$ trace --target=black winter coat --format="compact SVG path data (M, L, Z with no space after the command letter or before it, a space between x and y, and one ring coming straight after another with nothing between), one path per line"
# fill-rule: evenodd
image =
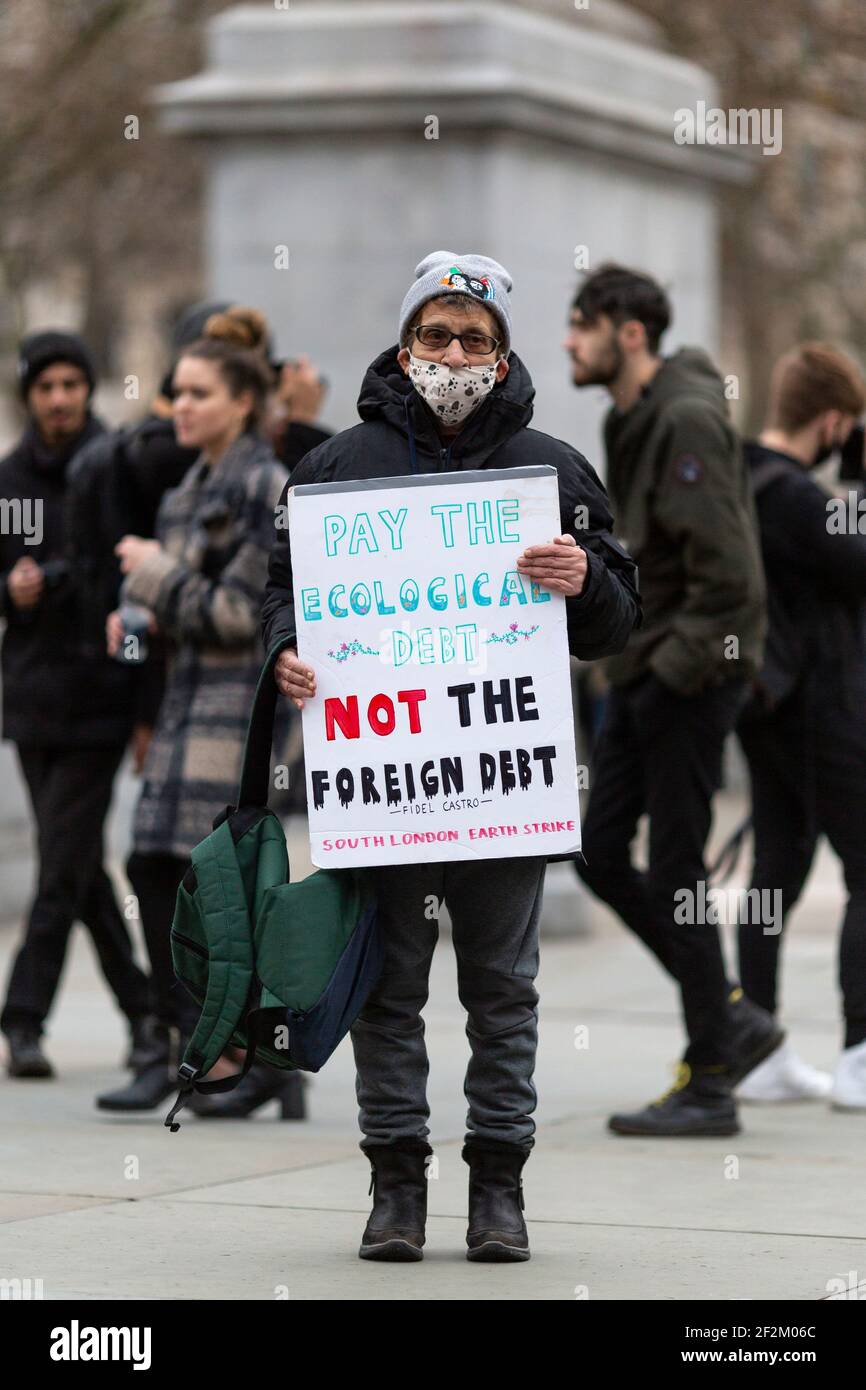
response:
M529 428L535 391L527 369L513 352L508 359L510 370L449 445L437 433L434 417L399 366L396 345L377 357L366 373L358 403L362 423L339 434L311 451L293 471L289 485L409 475L416 470L423 473L533 465L551 465L558 471L561 532L573 535L587 553L589 567L582 594L566 600L569 647L574 656L590 660L622 650L640 617L635 564L611 535L612 519L604 487L587 460L566 443ZM291 558L287 527L278 531L269 566L269 578L263 608L263 633L266 650L295 635ZM575 507L585 505L589 521L587 529L575 529Z
M627 685L650 671L670 689L689 696L734 676L753 677L761 663L766 626L765 592L754 503L738 439L731 424L722 379L703 350L684 348L665 360L638 399L626 412L612 406L604 423L608 488L618 529L640 569L644 617L640 634L623 655L606 662L606 674L614 686ZM739 640L736 657L727 644L732 634Z
M747 711L752 716L784 699L800 699L815 718L819 710L846 710L862 719L866 668L866 535L828 530L828 496L796 459L753 442L744 444L744 458L756 479L769 462L775 465L766 484L755 489L768 593L769 629L765 659L757 684L763 693Z
M24 536L4 527L0 539L0 614L7 623L2 645L3 737L24 746L79 748L115 746L126 742L131 722L128 714L133 671L108 657L103 639L100 650L91 650L82 639L76 586L67 561L64 521L70 462L76 451L103 432L102 423L90 416L83 432L60 451L47 448L31 422L15 449L0 464L0 497L7 503L25 500L42 505L42 535L38 544L27 544ZM48 572L41 598L31 610L21 610L12 603L7 586L8 576L18 559L27 554Z
M135 426L102 434L80 450L70 466L66 506L66 551L77 589L77 621L83 645L94 655L105 652L105 617L117 607L122 573L113 548L125 534L154 538L157 512L165 491L178 486L198 456L198 451L178 445L171 420L150 416ZM166 671L165 653L160 638L148 638L149 658L129 673L124 704L134 723L155 724L165 687Z

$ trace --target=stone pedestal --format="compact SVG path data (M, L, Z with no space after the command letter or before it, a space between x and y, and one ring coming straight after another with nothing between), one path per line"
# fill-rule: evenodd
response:
M513 274L514 345L537 383L536 425L575 443L597 465L601 462L597 426L607 400L601 391L574 392L559 343L577 278L575 259L593 266L610 257L648 269L672 289L677 319L669 340L715 345L717 274L715 183L749 177L749 163L736 148L680 147L673 140L675 110L715 99L712 81L703 70L652 47L650 26L623 6L568 10L568 5L410 0L295 3L287 6L246 5L223 12L209 24L206 69L197 76L161 87L156 94L166 128L209 141L209 173L206 260L209 291L259 305L273 321L283 353L309 352L333 384L325 416L335 428L352 424L362 372L373 357L396 339L397 310L416 263L431 250L482 251L502 261Z

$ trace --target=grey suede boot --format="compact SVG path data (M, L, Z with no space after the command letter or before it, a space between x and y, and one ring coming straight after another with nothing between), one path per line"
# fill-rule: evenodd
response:
M530 1258L528 1236L523 1215L524 1204L521 1173L529 1153L522 1147L504 1142L478 1138L465 1143L461 1156L470 1168L469 1201L469 1222L467 1234L467 1258L472 1261L487 1262L508 1262L525 1261Z
M434 1151L424 1140L401 1140L393 1144L371 1146L365 1150L372 1166L370 1191L374 1196L374 1206L363 1235L359 1255L362 1259L405 1262L422 1260L423 1256L427 1203L427 1183L426 1160Z

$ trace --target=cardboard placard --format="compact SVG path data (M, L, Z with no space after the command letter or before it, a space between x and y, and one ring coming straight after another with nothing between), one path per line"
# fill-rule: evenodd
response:
M551 542L561 529L556 471L546 465L302 486L291 491L289 520L299 656L316 672L317 694L304 705L303 726L312 860L319 867L334 867L567 853L580 848L578 792L564 597L522 577L515 562L528 545Z

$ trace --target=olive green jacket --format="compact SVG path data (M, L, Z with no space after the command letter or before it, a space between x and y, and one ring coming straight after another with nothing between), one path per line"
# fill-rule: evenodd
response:
M633 634L624 652L607 660L605 667L612 684L623 685L651 670L665 684L682 695L694 694L732 675L753 676L760 667L766 630L766 596L755 505L737 437L729 420L722 380L706 354L697 349L683 349L666 359L635 405L625 412L612 407L604 423L608 488L619 538L637 561L644 616L641 628Z

